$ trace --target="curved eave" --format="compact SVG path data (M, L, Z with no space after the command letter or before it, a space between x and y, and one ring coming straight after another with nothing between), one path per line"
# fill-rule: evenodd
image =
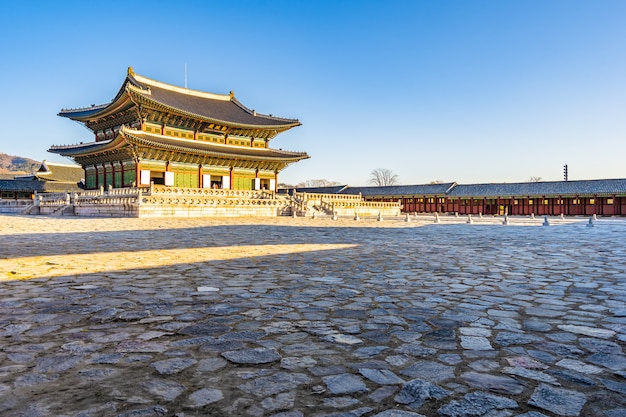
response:
M144 132L128 129L120 130L120 135L126 138L126 142L148 147L179 152L190 153L195 153L229 159L275 161L283 161L294 162L309 158L309 154L298 152L293 152L264 148L247 148L228 145L210 144L212 143L184 139L180 139L159 135L148 134Z
M281 132L302 125L299 121L295 120L282 124L251 124L241 123L209 117L195 113L182 110L156 100L139 88L135 87L131 87L127 90L133 101L155 110L162 111L175 114L193 119L224 126L228 126L232 128L265 130Z
M91 142L84 144L52 146L48 149L48 152L74 158L75 157L79 157L86 156L101 152L114 150L126 145L123 135L118 135L113 139L105 141Z
M62 110L58 115L59 116L69 118L69 119L85 123L93 120L102 118L112 114L114 114L132 107L134 104L128 94L118 94L112 102L105 104L79 109Z

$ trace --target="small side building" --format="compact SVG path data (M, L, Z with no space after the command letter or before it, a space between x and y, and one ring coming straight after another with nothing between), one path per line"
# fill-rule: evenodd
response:
M35 193L47 193L79 191L83 189L84 173L81 166L72 164L65 164L43 161L40 167L37 171L30 174L7 176L0 179L0 199L5 201L8 200L32 200Z

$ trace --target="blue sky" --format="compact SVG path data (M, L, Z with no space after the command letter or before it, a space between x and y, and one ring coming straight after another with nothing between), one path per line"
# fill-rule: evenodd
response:
M116 94L130 65L141 75L183 87L186 63L188 88L217 93L233 91L240 101L259 112L298 119L304 124L273 139L272 147L308 152L311 158L288 167L280 176L280 182L295 183L312 179L325 179L353 185L366 185L373 168L387 168L398 174L401 184L419 184L437 180L463 183L527 181L531 176L554 182L563 178L563 164L569 164L569 179L626 178L626 1L527 0L299 1L80 1L3 2L0 6L0 152L58 162L68 161L47 152L48 146L91 141L94 137L81 125L56 115L62 109L106 103Z

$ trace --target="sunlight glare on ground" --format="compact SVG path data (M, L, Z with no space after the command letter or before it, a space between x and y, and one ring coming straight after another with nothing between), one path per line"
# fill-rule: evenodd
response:
M29 256L7 259L0 259L0 270L5 271L0 277L0 281L40 278L50 278L62 276L111 272L125 270L166 267L181 264L187 264L212 261L222 261L243 258L289 254L318 251L325 251L351 248L357 246L353 244L284 244L282 245L255 245L148 250L136 251L97 252L93 253L38 256Z

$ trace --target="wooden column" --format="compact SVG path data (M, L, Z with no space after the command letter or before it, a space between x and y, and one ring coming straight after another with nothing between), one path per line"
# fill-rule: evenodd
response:
M138 187L142 184L140 184L141 168L141 164L139 160L137 160L135 166L135 186Z

